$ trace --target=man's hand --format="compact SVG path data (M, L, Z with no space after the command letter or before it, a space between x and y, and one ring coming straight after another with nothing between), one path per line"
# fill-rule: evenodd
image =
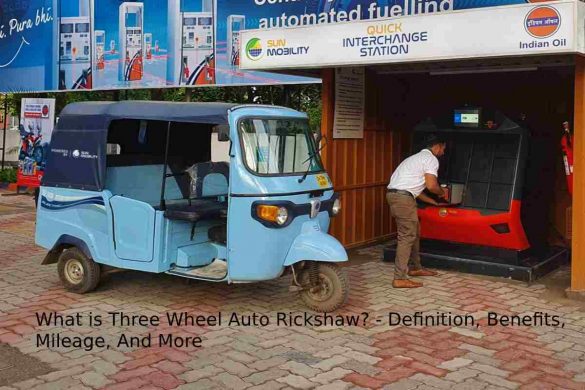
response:
M444 191L441 187L436 176L431 174L425 174L425 184L427 189L432 193L442 197L446 196Z
M422 202L437 206L439 205L439 203L427 195L423 193L421 193L418 197L417 199L421 200Z

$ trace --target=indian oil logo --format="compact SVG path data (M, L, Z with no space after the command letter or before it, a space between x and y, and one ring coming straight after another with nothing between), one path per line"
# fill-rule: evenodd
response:
M524 26L527 33L536 38L542 39L550 37L557 32L561 24L561 17L558 11L554 8L550 6L539 6L532 9L527 15L525 19Z
M253 60L251 61L256 61L262 58L263 54L263 48L261 42L259 38L252 38L247 43L245 52L248 59Z

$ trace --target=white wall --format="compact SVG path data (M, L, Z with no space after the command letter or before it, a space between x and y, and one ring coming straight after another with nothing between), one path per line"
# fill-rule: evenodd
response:
M16 163L18 160L18 150L12 153L8 153L12 148L20 146L20 137L19 132L17 127L11 129L7 129L6 133L5 156L5 162L12 162ZM2 135L3 129L0 129L0 146L2 142Z

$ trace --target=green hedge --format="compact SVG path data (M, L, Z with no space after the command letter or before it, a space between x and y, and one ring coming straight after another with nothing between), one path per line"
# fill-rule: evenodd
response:
M3 170L0 170L0 182L9 183L15 183L17 179L17 172L16 168L7 168Z

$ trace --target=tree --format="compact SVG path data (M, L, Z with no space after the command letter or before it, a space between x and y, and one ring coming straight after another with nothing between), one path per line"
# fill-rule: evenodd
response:
M261 104L285 106L308 113L311 128L314 132L319 128L321 120L321 84L305 84L303 85L280 85L258 86L175 88L153 89L135 89L108 91L75 91L48 93L11 94L7 95L9 111L13 115L19 116L20 112L21 99L25 97L47 97L56 99L56 112L58 113L68 104L73 102L88 101L144 100L182 101L203 102L212 102L216 101L247 104Z

